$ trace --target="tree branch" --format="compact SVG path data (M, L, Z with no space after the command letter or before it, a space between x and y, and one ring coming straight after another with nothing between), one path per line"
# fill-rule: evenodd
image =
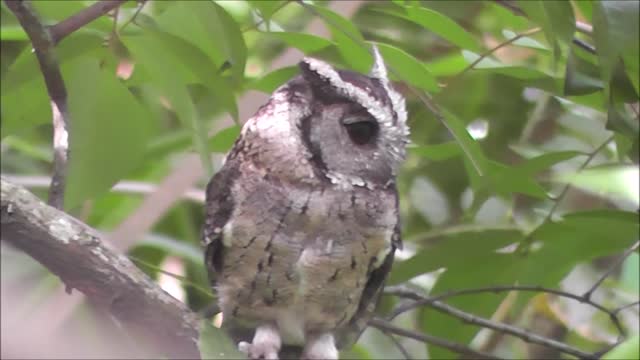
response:
M498 359L496 356L474 350L466 346L441 338L433 336L428 334L420 333L401 328L394 325L387 321L378 318L374 318L369 321L369 325L378 329L384 332L395 334L447 349L456 353L469 356L475 359Z
M67 36L101 16L118 7L128 0L101 0L97 2L62 21L50 27L49 30L54 45L58 43Z
M422 299L416 301L410 304L411 306L402 307L405 312L409 307L412 308L427 305L431 308L459 319L467 323L505 333L519 338L529 343L536 344L552 348L564 353L573 355L582 359L594 359L598 357L566 344L511 325L492 321L479 316L474 315L434 299L422 296ZM394 311L390 317L391 319L400 312Z
M623 310L639 304L636 302L611 310L594 301L587 295L589 291L582 295L573 294L565 291L537 286L516 285L498 286L491 286L473 289L466 289L447 292L443 294L431 296L426 296L405 286L390 286L385 288L384 294L414 300L413 302L399 305L387 318L392 319L405 312L426 305L469 323L488 328L515 336L527 342L541 345L583 358L599 358L601 354L620 344L625 339L625 332L618 318L618 313ZM607 346L604 350L591 354L586 353L560 342L537 335L523 329L485 319L450 306L439 301L447 298L464 295L484 293L498 293L508 291L518 291L548 293L587 304L608 315L619 334L617 341ZM636 249L638 242L628 249ZM627 250L620 258L626 258Z
M627 257L632 253L637 250L640 244L640 240L634 243L634 244L624 251L624 252L601 276L592 286L590 289L585 292L582 296L585 299L589 300L594 291L599 287L602 283L618 266L622 264Z
M151 351L158 352L157 356L176 358L199 358L197 316L181 303L166 293L124 256L113 251L109 245L101 241L101 233L70 216L45 204L32 193L1 178L0 182L1 188L0 214L2 229L2 239L20 249L41 263L64 282L69 290L75 288L85 294L89 301L107 310L132 334Z
M112 186L110 191L118 193L141 195L155 193L158 189L158 185L153 183L140 181L122 180ZM48 176L36 175L3 174L4 179L15 184L28 188L46 188L52 179ZM203 205L205 201L205 191L194 187L182 193L182 198L185 200L191 201L198 204Z
M42 23L29 2L25 0L5 0L7 7L12 11L30 39L44 79L51 102L53 119L53 145L54 149L53 174L49 192L49 204L58 209L63 209L68 155L68 141L69 135L68 130L70 122L67 104L67 92L54 51L54 42L49 31Z

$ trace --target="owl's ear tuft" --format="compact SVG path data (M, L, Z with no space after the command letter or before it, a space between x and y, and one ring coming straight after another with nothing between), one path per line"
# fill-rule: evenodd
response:
M370 72L369 76L375 78L379 79L384 82L388 82L388 78L386 66L382 57L376 45L372 45L372 50L374 61L374 63Z
M332 66L325 62L312 58L304 58L298 65L301 70L301 73L304 79L309 83L314 95L321 100L332 100L339 96L329 79L330 76L338 76L336 71Z

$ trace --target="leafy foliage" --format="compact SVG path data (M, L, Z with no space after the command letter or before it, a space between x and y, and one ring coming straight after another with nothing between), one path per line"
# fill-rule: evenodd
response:
M518 284L560 287L569 274L604 271L592 260L622 252L638 239L638 174L639 10L637 1L524 1L516 2L517 12L494 2L464 2L416 1L364 2L354 16L341 13L342 5L321 2L249 1L149 1L139 14L137 6L120 7L117 21L103 16L63 40L55 49L69 94L71 151L67 198L68 210L99 229L112 230L138 211L141 196L109 191L121 179L156 184L171 175L182 154L196 152L207 174L195 186L201 190L214 170L211 153L224 153L232 146L246 115L258 107L243 100L247 90L269 93L298 73L294 63L276 69L267 65L289 47L356 71L367 72L372 62L369 47L377 43L398 89L407 97L413 144L398 182L406 249L399 254L389 281L434 294L485 286ZM1 126L3 175L48 175L50 164L51 112L46 89L27 38L10 11L2 4L2 91ZM151 227L151 238L141 239L131 253L153 266L162 267L169 256L179 257L185 266L187 280L207 289L206 277L195 253L202 216L201 203L179 201ZM533 326L521 312L533 296L520 293L515 301L505 294L456 297L448 303L473 314L491 318L500 306L509 318ZM412 313L404 325L463 344L471 344L479 330L428 308ZM87 6L91 1L59 2L36 2L36 9L47 23L56 23ZM399 357L378 333L367 331L353 352L361 357ZM530 349L515 341L493 343L472 344L513 357L525 356ZM638 293L613 276L606 288L616 296L604 299L611 305ZM598 349L605 341L582 332L558 340ZM218 358L234 355L233 345L204 343L203 353ZM212 299L186 286L186 301L193 310L205 307ZM452 357L452 352L436 347L410 346L413 356ZM607 356L637 354L638 328L629 328L637 334ZM304 32L308 21L318 17L331 33L327 38ZM614 333L607 319L590 318L589 327L599 332ZM623 263L623 274L638 274L636 254ZM548 315L556 325L576 330L579 324ZM396 303L385 297L380 311L389 311ZM593 25L592 30L579 30L575 21ZM207 325L207 337L218 338L217 330ZM569 184L583 191L564 191ZM475 131L475 124L484 124L484 131Z

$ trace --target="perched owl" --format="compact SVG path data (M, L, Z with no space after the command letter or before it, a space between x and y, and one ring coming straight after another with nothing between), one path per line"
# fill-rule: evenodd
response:
M208 183L206 197L206 217L203 233L206 265L217 293L225 327L238 343L240 349L253 359L277 359L285 348L297 348L304 359L338 359L338 349L350 346L357 340L372 315L393 260L394 252L401 245L395 176L404 157L409 134L404 99L391 86L380 53L374 48L374 66L369 76L334 68L321 60L306 58L298 64L302 73L276 90L270 99L246 124L220 171Z

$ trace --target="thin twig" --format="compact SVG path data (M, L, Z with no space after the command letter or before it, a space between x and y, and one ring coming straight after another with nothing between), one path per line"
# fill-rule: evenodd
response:
M581 296L585 299L590 299L592 294L611 273L633 252L638 249L640 244L640 240L635 242L632 246L625 250L623 254L609 267L593 285L593 286Z
M403 344L392 334L388 331L383 329L377 329L379 330L386 336L387 336L394 345L403 356L403 358L407 360L411 360L411 357L409 353Z
M585 41L582 40L577 38L573 38L572 41L573 43L581 48L586 51L592 54L596 54L596 50L595 47Z
M502 286L491 286L472 289L466 289L447 292L443 294L431 296L426 296L408 288L403 286L393 286L385 288L384 294L397 296L414 300L416 302L400 305L389 315L389 319L393 319L403 313L421 306L430 304L434 301L438 301L458 296L483 293L496 293L512 291L547 293L574 300L591 306L608 315L619 333L621 338L626 334L621 324L614 311L608 309L602 305L582 296L561 290L537 286L515 285L504 285Z
M122 32L129 24L134 23L137 17L141 12L146 4L147 4L148 0L141 0L143 1L139 1L139 4L136 9L133 15L120 27L119 32Z
M640 305L640 300L639 300L632 302L632 303L621 306L613 310L612 312L617 315L620 312L632 307Z
M410 304L412 308L427 305L431 308L459 319L467 323L505 333L521 339L526 342L540 345L555 349L564 353L573 355L583 359L594 359L595 356L579 349L561 342L539 335L518 327L490 320L461 310L432 298L425 298ZM394 312L390 318L393 318Z
M493 355L477 351L468 347L448 340L423 333L420 333L401 328L394 325L387 321L378 318L374 318L369 321L369 325L384 331L420 341L426 343L447 349L456 353L470 356L475 359L496 359L499 358Z
M65 190L68 154L68 141L69 135L68 131L70 120L67 105L67 92L54 51L54 44L51 34L41 21L29 1L11 1L5 0L7 7L12 11L30 39L43 76L44 80L51 102L52 112L54 157L53 162L53 174L49 192L49 204L58 209L62 209L64 204L64 194Z
M67 36L101 16L118 7L128 0L101 0L84 9L64 20L50 27L49 29L52 41L54 45L58 43ZM8 1L4 0L8 3L14 1Z
M541 31L542 30L540 27L536 27L515 35L511 38L505 41L500 43L482 54L474 61L457 74L454 79L463 76L467 72L475 67L479 63L486 58L498 50L508 45L513 43L519 39L523 37L532 35Z
M265 22L265 20L261 15L261 19L257 22L241 30L242 33L252 30L257 28ZM291 0L286 0L281 2L276 9L272 12L271 16L278 12L287 5L293 1Z
M543 225L550 221L571 187L571 183L567 183L560 192L560 194L553 198L554 202L551 208L539 226ZM614 140L615 136L611 135L602 143L589 153L587 157L577 170L579 172L586 168L599 152L603 150L610 142ZM535 232L531 231L519 245L516 252L520 254L526 254L533 240L532 236Z

